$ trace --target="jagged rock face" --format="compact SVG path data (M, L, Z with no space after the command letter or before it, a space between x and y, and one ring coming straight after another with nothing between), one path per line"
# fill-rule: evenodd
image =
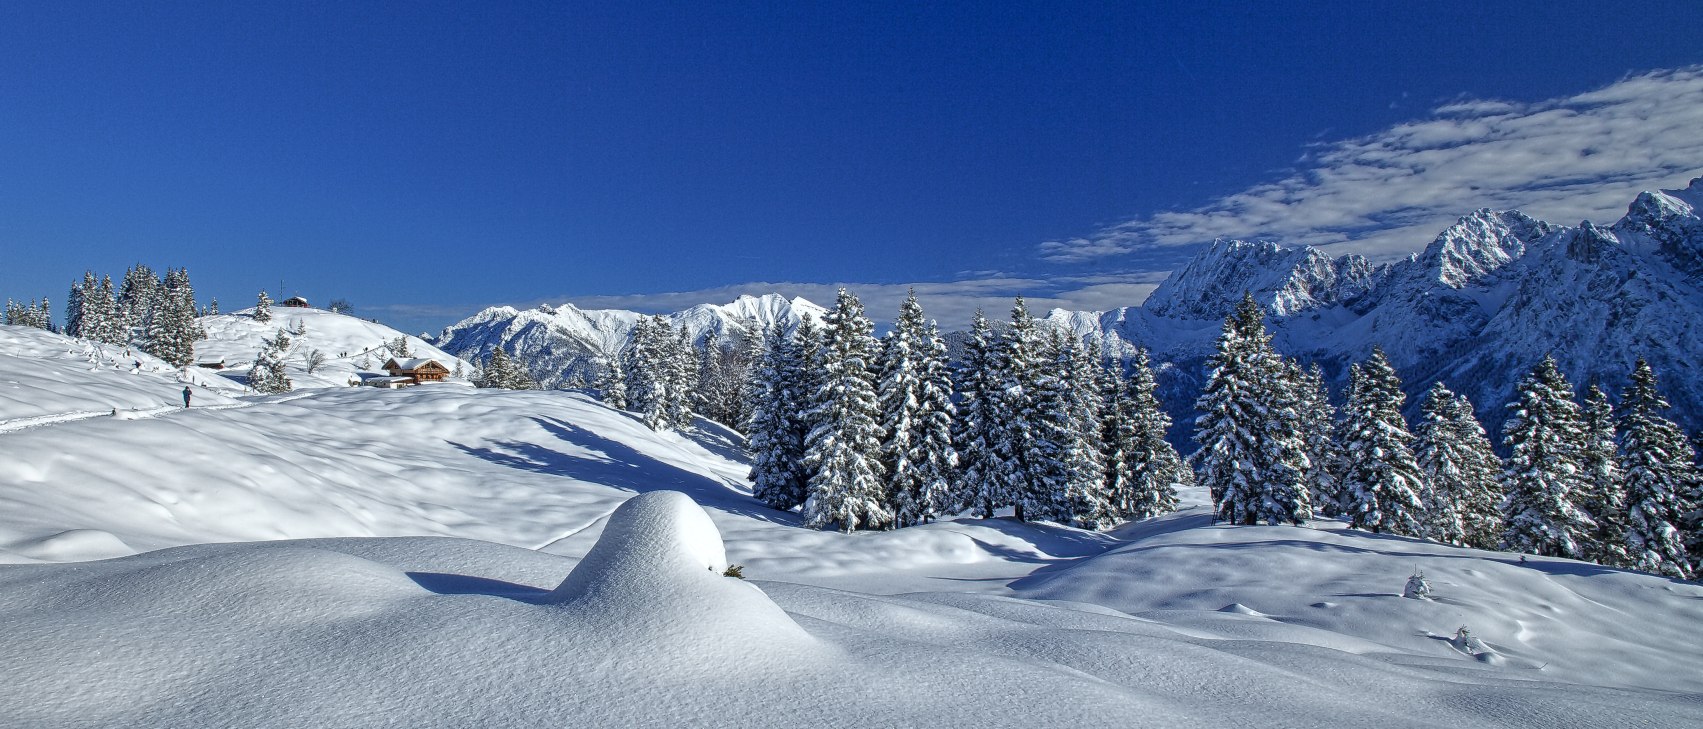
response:
M1165 317L1187 319L1219 318L1227 314L1244 292L1251 293L1277 316L1286 316L1329 305L1349 301L1371 289L1375 271L1364 258L1352 255L1338 260L1312 248L1291 249L1269 241L1219 240L1160 285L1142 306L1149 312Z
M1637 356L1651 360L1675 409L1670 414L1692 430L1703 423L1703 243L1703 178L1685 190L1641 194L1615 226L1555 226L1514 211L1477 210L1441 233L1420 255L1375 270L1356 257L1333 259L1313 249L1292 249L1271 243L1217 242L1165 282L1146 306L1099 314L1095 332L1070 312L1055 312L1048 319L1084 335L1151 350L1155 360L1175 367L1168 405L1177 424L1172 440L1186 446L1202 365L1218 332L1218 321L1248 290L1268 308L1275 344L1286 353L1320 365L1340 390L1349 363L1365 359L1374 345L1382 348L1401 373L1412 404L1436 380L1470 396L1487 428L1498 433L1517 378L1549 353L1580 390L1593 380L1609 392L1618 392Z
M509 307L491 307L445 329L434 342L442 349L472 361L484 362L498 346L520 358L536 380L549 389L591 381L602 363L620 356L642 314L623 310L583 310L568 304L520 310ZM789 333L806 313L820 321L826 311L810 302L771 294L759 297L744 296L727 305L701 305L665 316L672 329L684 325L698 346L710 341L726 343L773 325Z

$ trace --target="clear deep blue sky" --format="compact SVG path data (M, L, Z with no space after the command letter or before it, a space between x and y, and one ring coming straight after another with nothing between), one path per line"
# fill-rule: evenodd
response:
M1501 2L1233 3L676 3L150 3L16 2L0 4L0 272L0 297L52 296L57 305L84 268L118 275L130 262L189 267L200 292L232 309L279 285L319 301L348 297L364 312L414 330L438 327L487 304L706 289L757 281L907 283L1003 274L1033 278L1171 266L1170 259L1065 264L1042 261L1035 246L1165 210L1191 209L1284 174L1316 142L1369 135L1459 98L1535 101L1589 91L1637 72L1703 63L1703 3Z

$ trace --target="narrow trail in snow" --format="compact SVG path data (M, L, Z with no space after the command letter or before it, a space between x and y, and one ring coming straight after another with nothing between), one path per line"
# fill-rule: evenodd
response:
M187 408L170 405L144 410L77 411L63 413L28 416L0 421L0 435L43 427L59 425L105 417L110 417L122 420L139 420L152 419L178 412L228 410L253 407L262 403L250 402L238 402L228 404L210 405ZM306 392L273 401L268 404L280 404L313 396L313 391Z

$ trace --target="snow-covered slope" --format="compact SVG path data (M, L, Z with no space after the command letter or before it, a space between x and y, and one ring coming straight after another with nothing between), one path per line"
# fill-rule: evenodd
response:
M144 417L182 406L181 392L187 384L194 390L197 404L220 406L236 402L228 396L241 393L242 387L205 371L192 368L181 370L142 352L64 336L29 327L0 325L0 433L60 422L104 416Z
M598 361L618 358L641 314L623 310L584 310L568 304L519 310L509 307L491 307L447 328L434 340L445 350L471 361L484 361L497 346L522 358L531 373L545 387L557 387L571 381L589 379ZM665 317L673 329L684 325L700 347L706 341L728 342L773 325L790 332L806 313L819 320L826 311L802 298L788 299L776 293L758 297L744 296L726 305L700 305Z
M253 320L253 309L199 318L209 337L195 344L197 358L223 358L228 370L240 375L246 373L263 347L262 340L273 337L281 329L306 329L304 334L292 337L292 348L285 356L286 368L296 388L346 386L359 371L377 372L391 355L388 344L405 335L385 325L320 309L284 307L273 307L271 321L263 323ZM471 375L477 368L417 337L407 336L410 356L436 358L453 371L459 363L465 375ZM312 374L306 373L306 358L314 350L322 353L327 361Z
M1573 562L1477 552L1335 528L1210 526L1203 507L1103 534L1004 520L948 520L892 532L847 535L803 529L797 515L767 510L748 495L738 437L708 423L686 433L657 433L576 393L424 387L395 391L345 387L257 397L137 419L95 417L0 433L0 563L0 622L7 636L0 662L0 721L20 726L359 726L720 725L1223 726L1520 726L1693 725L1703 722L1703 586ZM14 396L40 412L59 407L62 387L37 377L15 383ZM1433 581L1435 600L1401 599L1399 588L1416 568ZM45 371L61 354L49 348L8 363ZM717 574L726 563L743 564L748 583ZM77 377L145 378L101 369ZM1464 624L1479 642L1447 641Z

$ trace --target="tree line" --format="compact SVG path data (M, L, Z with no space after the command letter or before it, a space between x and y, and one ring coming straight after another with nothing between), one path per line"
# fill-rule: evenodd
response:
M1352 528L1427 538L1450 544L1579 559L1689 579L1703 560L1703 540L1699 536L1703 490L1692 446L1681 429L1661 414L1668 408L1649 363L1638 359L1617 408L1594 383L1580 401L1552 358L1546 357L1521 378L1503 430L1506 458L1496 455L1468 400L1438 382L1423 395L1418 424L1411 429L1402 414L1405 400L1399 376L1380 350L1351 367L1345 406L1336 414L1317 369L1306 370L1274 350L1263 324L1263 309L1249 296L1226 320L1209 363L1209 380L1197 403L1197 450L1190 459L1199 479L1211 492L1218 521L1236 524L1298 524L1315 516L1345 519Z
M29 326L122 347L133 347L180 367L193 363L195 342L208 337L196 318L204 312L197 310L194 291L186 268L168 268L164 275L158 276L146 265L138 264L128 269L116 289L110 276L99 276L90 270L69 289L63 328L56 327L52 321L51 306L46 298L25 306L8 300L5 316L6 324Z
M1018 298L1008 324L998 330L978 311L958 362L948 361L944 341L913 295L904 302L892 331L878 339L856 296L843 290L820 324L807 315L795 331L765 330L736 344L695 351L685 327L673 332L661 317L642 319L630 348L599 375L597 387L608 404L635 410L653 429L684 427L695 413L738 425L747 434L754 496L776 509L799 509L811 526L847 530L896 528L966 511L984 517L1010 510L1018 519L1045 519L1095 530L1176 509L1178 488L1199 482L1211 493L1216 521L1227 524L1301 524L1312 518L1339 518L1355 529L1433 539L1448 544L1575 558L1689 579L1703 562L1703 487L1691 442L1663 413L1667 408L1648 362L1638 361L1617 407L1593 384L1579 401L1552 359L1544 359L1522 378L1503 430L1506 459L1493 448L1468 399L1438 382L1423 395L1416 422L1407 423L1401 377L1379 349L1351 367L1341 409L1334 405L1322 371L1277 353L1264 326L1264 311L1249 295L1224 322L1196 408L1195 452L1184 460L1163 436L1171 423L1155 394L1153 369L1144 350L1125 363L1103 356L1096 345L1037 322Z
M952 366L937 324L926 319L914 294L905 300L892 331L879 339L857 296L843 289L821 323L806 315L795 331L765 330L732 347L711 346L696 354L686 329L671 331L660 316L643 320L623 357L598 378L604 402L637 411L652 428L683 427L700 406L739 423L747 434L755 496L776 509L800 508L810 526L847 530L900 528L968 510L986 517L1009 508L1021 519L1047 519L1093 529L1176 509L1176 489L1192 482L1192 475L1163 436L1170 423L1154 393L1154 377L1143 353L1129 368L1102 356L1097 347L1039 325L1018 298L1010 326L999 333L978 313L964 361Z

